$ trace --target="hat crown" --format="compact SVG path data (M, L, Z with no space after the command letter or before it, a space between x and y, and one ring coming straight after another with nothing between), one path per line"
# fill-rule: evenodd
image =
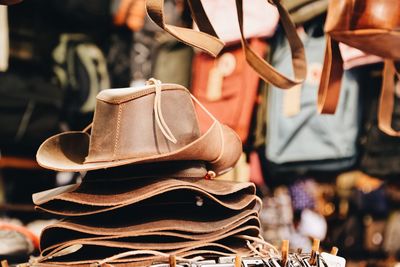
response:
M147 86L139 90L135 89L116 89L104 90L98 95L91 133L89 149L89 153L85 161L86 163L121 160L131 158L137 158L163 154L178 150L194 141L200 137L200 131L193 103L189 92L185 87L174 84L163 84L159 93L162 100L160 108L165 122L175 137L178 142L174 143L168 140L156 120L154 105L156 96L156 86Z
M148 83L153 84L139 89L132 88L103 90L97 97L95 113L92 124L82 131L71 131L58 134L49 138L39 147L36 157L39 165L46 168L59 171L85 171L116 167L131 164L140 164L154 162L189 161L204 161L211 176L221 174L231 169L238 160L242 152L242 147L239 137L233 130L219 122L185 87L174 84L163 84L158 80L150 79ZM209 116L209 122L202 122L210 125L201 132L200 131L194 104L198 105ZM92 133L87 133L90 128Z

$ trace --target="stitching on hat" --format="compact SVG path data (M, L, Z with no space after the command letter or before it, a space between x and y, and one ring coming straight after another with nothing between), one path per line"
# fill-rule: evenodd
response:
M100 96L97 96L97 99L99 99L108 103L115 104L119 104L125 102L148 95L149 94L155 93L155 89L153 85L151 88L145 89L145 90L133 93L131 95L118 99L108 99L104 97ZM163 84L163 86L162 91L169 90L182 90L188 92L190 91L186 88L180 85L172 84Z
M114 103L118 103L130 101L134 99L142 97L150 94L155 93L155 88L151 88L148 90L143 91L131 96L126 97L114 102ZM181 90L189 92L188 91L188 89L184 88L174 87L172 88L162 88L163 91L170 90Z
M218 123L220 136L221 144L220 153L218 157L212 161L210 162L213 163L217 163L222 157L224 153L225 147L225 145L223 133L222 125Z
M120 127L121 117L122 111L124 104L120 104L118 108L117 123L116 130L116 134L114 146L113 157L115 159L117 154L117 150L119 143Z

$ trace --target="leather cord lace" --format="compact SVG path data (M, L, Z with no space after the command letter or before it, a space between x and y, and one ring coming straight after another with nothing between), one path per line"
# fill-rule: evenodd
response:
M95 263L91 264L91 267L96 267L103 266L106 264L109 266L114 266L108 263L120 259L122 259L126 257L140 255L147 255L160 256L160 259L168 259L173 255L153 250L132 250L134 251L129 251L117 254L113 256L104 259ZM186 262L193 262L204 259L202 258L204 257L197 257L190 259L189 259L182 257L174 256L176 260Z
M162 113L161 102L161 95L162 87L161 89L162 82L154 78L150 78L147 82L147 85L155 85L155 92L154 111L156 122L161 131L166 138L173 143L176 144L177 140L173 134L165 121ZM218 121L200 102L200 101L191 94L190 95L192 99L214 122L218 124L220 134L221 146L220 153L218 157L210 163L215 163L222 157L224 149L225 144L224 142L222 125Z
M177 140L171 131L164 119L161 107L161 81L152 78L148 80L147 84L150 85L155 85L155 92L154 109L155 119L158 126L161 131L165 137L166 138L171 142L175 144L177 143Z
M252 252L252 256L270 257L274 256L279 255L279 253L275 246L265 241L261 236L257 237L250 236L246 235L235 235L235 237L236 237L247 240L246 243L248 247Z

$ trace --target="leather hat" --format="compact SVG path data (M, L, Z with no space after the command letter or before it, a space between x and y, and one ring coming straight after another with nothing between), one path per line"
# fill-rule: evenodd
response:
M132 164L167 161L188 160L197 160L204 161L207 165L208 170L221 174L231 169L239 158L242 151L241 141L233 130L217 121L185 87L175 84L163 84L158 80L150 79L147 85L141 88L110 89L102 91L97 95L95 112L92 124L83 131L71 131L52 136L43 143L38 150L36 157L39 164L45 168L61 171L84 171L100 169ZM200 106L210 119L207 125L199 125L194 106L194 102ZM199 129L207 129L202 133Z
M145 211L150 207L159 207L164 206L164 210L173 203L177 209L179 204L184 209L196 210L198 198L202 202L201 209L207 209L210 213L212 208L227 213L230 211L238 211L254 208L258 210L260 206L260 200L255 194L255 187L253 183L235 183L227 181L214 180L210 181L203 178L146 178L132 180L118 181L90 182L84 181L81 183L59 187L34 194L33 201L37 206L36 208L45 212L59 215L72 217L96 214L117 210L126 207L125 214L147 214L146 216L152 217L153 213ZM137 206L137 210L131 210ZM189 210L185 212L189 215ZM146 207L144 211L142 207Z
M245 238L246 228L242 233L238 234L237 237L230 237L217 242L187 242L183 248L164 251L158 251L147 249L140 249L124 248L122 244L115 243L107 241L73 241L62 245L42 256L32 260L32 266L37 267L41 266L45 267L66 266L86 267L99 266L109 266L112 262L112 266L131 267L140 267L153 265L155 262L159 262L164 258L168 259L168 255L174 255L177 257L192 258L198 256L225 256L240 255L244 257L254 256L254 252L245 245L249 241ZM127 246L132 247L131 242ZM113 253L121 253L116 255ZM104 264L106 262L109 264Z

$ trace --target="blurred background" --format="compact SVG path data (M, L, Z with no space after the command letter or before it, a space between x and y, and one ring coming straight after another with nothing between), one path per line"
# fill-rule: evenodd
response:
M165 83L177 83L185 86L221 121L237 131L243 142L244 153L235 169L220 178L236 181L254 181L264 205L261 215L265 240L279 245L282 239L289 239L292 249L310 250L312 238L321 239L322 248L338 247L341 256L375 266L389 259L398 259L400 249L400 139L386 135L377 128L377 109L382 79L382 59L344 45L340 46L345 68L339 105L335 115L318 115L316 103L325 50L324 24L329 0L282 0L283 5L288 9L306 49L308 72L305 83L289 91L284 91L267 84L247 65L242 52L234 0L202 0L203 5L217 33L227 44L217 59L179 42L159 28L147 17L144 0L26 0L19 4L0 8L0 257L21 261L36 253L40 230L55 219L35 211L31 198L32 193L78 181L81 175L72 173L58 173L40 168L35 161L36 150L47 137L66 130L81 130L91 122L95 105L95 95L104 89L144 85L147 79L154 77ZM252 49L285 75L292 75L290 50L282 28L276 8L262 0L244 0L245 34ZM188 27L194 27L186 1L182 0L166 0L164 8L167 23ZM396 103L393 118L393 127L400 130L400 106ZM400 86L397 84L397 102L400 95Z

